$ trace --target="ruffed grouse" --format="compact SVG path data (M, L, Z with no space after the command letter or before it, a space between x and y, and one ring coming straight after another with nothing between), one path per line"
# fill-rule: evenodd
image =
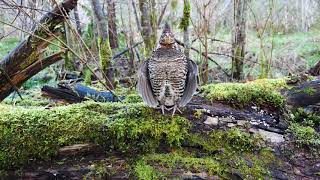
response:
M169 111L173 110L172 116L174 115L176 110L180 111L178 107L184 107L189 102L196 91L198 84L198 72L197 65L192 60L187 58L180 50L171 31L170 27L166 23L157 47L153 52L150 58L142 64L138 72L138 80L137 89L143 100L149 107L157 108L161 108L163 115L165 110Z

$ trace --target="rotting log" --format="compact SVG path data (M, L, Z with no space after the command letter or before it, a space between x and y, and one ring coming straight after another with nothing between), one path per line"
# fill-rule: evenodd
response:
M289 105L295 108L300 107L306 107L310 105L314 105L320 103L320 80L315 80L313 81L309 81L302 84L298 86L292 88L285 92L284 94L286 97L288 105Z
M65 101L69 103L77 103L90 99L99 102L114 102L116 101L116 97L112 96L114 95L108 91L98 91L86 86L76 83L78 84L72 84L68 85L60 84L59 83L57 87L45 86L41 89L41 90L43 94L44 95L51 98Z
M0 70L1 68L0 77L0 101L1 101L17 88L18 88L26 81L34 75L43 69L52 64L56 62L62 58L60 53L53 55L43 59L42 58L44 50L50 43L53 38L61 32L61 25L67 17L66 15L73 9L74 9L77 3L77 0L65 0L51 11L45 14L41 19L38 24L33 27L31 33L25 40L20 43L6 56L0 62Z

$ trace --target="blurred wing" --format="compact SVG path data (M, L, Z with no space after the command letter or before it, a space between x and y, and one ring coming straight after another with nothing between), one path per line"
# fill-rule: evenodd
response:
M157 99L156 98L153 93L150 82L148 78L148 60L146 60L141 66L138 72L138 78L137 89L138 93L142 98L145 103L150 107L157 107L158 103Z
M194 94L195 94L198 84L198 67L195 63L195 62L190 59L188 59L188 71L186 84L184 93L179 104L180 107L184 107L191 99Z

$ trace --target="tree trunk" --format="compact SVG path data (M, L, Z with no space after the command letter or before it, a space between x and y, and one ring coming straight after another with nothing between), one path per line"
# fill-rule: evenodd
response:
M74 16L75 18L77 31L81 37L82 29L81 31L81 27L80 23L81 25L80 21L81 23L78 10L78 6L77 5L74 9Z
M133 10L135 17L137 28L140 33L142 32L141 25L139 19L137 10L135 2L135 0L131 0L131 2Z
M98 33L98 40L99 58L102 70L105 76L107 86L112 90L114 89L114 69L113 71L111 60L112 56L112 52L109 41L108 36L108 25L107 21L103 12L103 9L101 5L99 0L91 0L94 16L96 20L97 29Z
M61 59L62 52L44 59L40 59L43 54L43 50L49 45L48 41L52 40L54 35L61 33L61 24L65 19L65 14L69 12L76 6L77 0L66 0L58 6L51 11L44 15L39 22L42 26L34 26L31 35L23 41L5 57L0 63L1 70L0 75L0 101L1 101L17 88L19 88L24 82L37 73L51 64L56 62ZM49 29L50 33L47 33Z
M243 64L245 54L246 34L246 29L247 3L249 3L245 0L234 0L234 22L232 44L232 52L233 56L232 61L232 77L237 80L239 80L243 79L244 75L243 74Z
M107 0L107 5L108 21L109 39L111 49L114 49L119 47L118 42L117 27L116 20L116 16L115 1L113 0Z
M144 41L145 47L145 56L149 56L151 53L154 47L154 45L152 39L152 32L151 15L151 0L139 0L139 5L141 13L141 26L142 30L141 33Z
M190 47L189 30L190 18L191 8L190 1L188 0L184 0L184 5L183 16L180 25L180 29L182 29L184 33L183 37L184 47L184 53L189 59Z

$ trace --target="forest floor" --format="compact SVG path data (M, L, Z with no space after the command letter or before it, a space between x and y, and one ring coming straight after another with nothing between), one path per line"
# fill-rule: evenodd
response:
M86 102L68 105L64 103L42 97L39 89L27 88L21 92L24 97L29 97L23 100L7 98L0 106L0 135L1 139L0 160L1 177L13 179L158 179L166 178L173 179L253 179L263 178L284 179L320 179L319 137L320 123L318 115L297 111L289 111L279 90L287 87L282 78L278 80L260 80L244 84L234 83L211 84L200 88L200 92L183 111L182 115L161 115L159 111L148 108L143 105L140 98L133 91L128 91L125 101L118 103L106 103ZM40 87L47 82L40 81L35 85Z

